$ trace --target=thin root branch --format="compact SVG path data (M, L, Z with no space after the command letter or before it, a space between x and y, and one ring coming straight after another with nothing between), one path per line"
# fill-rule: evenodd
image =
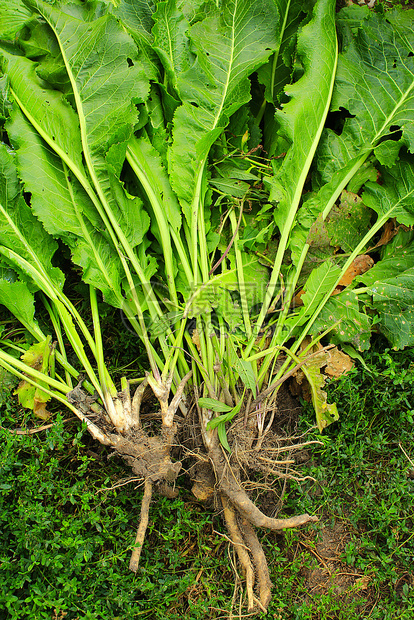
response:
M140 522L138 528L135 542L135 546L132 552L129 569L135 573L137 571L143 544L148 524L149 516L149 509L152 496L152 490L153 484L148 478L145 482L144 494L141 506Z
M104 487L100 489L97 490L96 493L100 493L106 491L111 491L131 483L133 482L137 482L139 483L144 482L144 478L131 477L125 480L122 480L118 483L110 487ZM141 485L138 485L136 488Z
M56 422L54 422L49 424L29 429L24 429L20 428L14 429L5 428L0 425L0 429L6 430L12 434L17 435L30 435L38 433L48 429L56 425ZM72 420L77 419L77 416L73 416L62 421L65 423Z
M235 548L236 544L240 544L246 551L250 551L249 547L241 543L237 543L228 536L226 534L216 531L218 530L213 530L213 533L217 535L222 537L230 543L231 543Z

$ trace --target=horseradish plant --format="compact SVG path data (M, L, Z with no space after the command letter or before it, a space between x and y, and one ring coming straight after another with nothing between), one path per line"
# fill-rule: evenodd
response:
M320 430L337 418L336 406L327 404L320 369L327 351L317 343L324 337L354 353L368 348L371 329L381 330L397 349L413 344L412 227L414 220L412 151L414 144L414 23L411 11L373 12L366 7L348 7L335 16L335 0L214 0L44 2L40 0L3 0L0 10L2 142L0 146L0 300L30 333L34 344L26 351L8 337L2 340L0 364L22 380L17 390L21 403L42 416L51 397L73 410L97 441L114 448L145 482L142 512L131 569L137 570L154 485L169 494L182 465L170 455L177 441L177 423L196 417L200 438L192 453L200 458L193 468L198 496L217 496L246 577L248 609L268 609L271 585L266 559L253 527L280 529L312 522L316 517L303 515L282 519L267 516L255 506L242 485L251 463L265 473L277 473L274 447L269 439L279 386L300 367L309 382ZM116 387L106 367L98 303L99 298L121 310L145 347L150 371L132 393L133 380ZM91 332L65 285L63 253L65 245L90 289ZM160 434L148 433L139 416L144 390L151 390L159 402ZM38 324L39 303L50 320L47 328Z

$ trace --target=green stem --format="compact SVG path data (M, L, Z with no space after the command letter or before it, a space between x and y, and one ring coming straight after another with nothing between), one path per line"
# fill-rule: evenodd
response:
M201 170L196 177L196 182L194 196L190 207L191 211L190 242L190 249L194 282L194 286L197 286L198 282L198 272L199 266L198 262L199 250L199 234L198 227L200 219L201 202L200 198L204 166L204 163ZM204 218L204 213L202 213L202 217Z
M309 332L313 324L317 318L345 273L362 250L366 246L370 240L381 228L390 217L391 217L395 207L394 207L381 217L377 221L360 242L342 267L341 271L336 281L329 291L324 297L306 324L304 329L296 342L291 349L295 353L303 340ZM295 327L296 326L292 326L290 334Z
M371 291L370 287L360 287L362 288L353 289L353 291L356 295L360 295L368 293Z
M66 396L54 391L47 389L49 388L41 387L42 391L52 398L53 398L60 402L73 412L74 412L77 417L82 417L82 420L88 425L94 426L73 404L68 401ZM19 371L0 357L0 364L4 369L37 388L39 388L38 383L29 376Z
M96 291L94 287L90 286L90 301L94 331L94 337L96 348L96 358L101 388L104 394L108 393L114 399L117 395L117 390L110 376L105 364L104 357L102 337L99 314Z
M105 198L102 205L91 186L89 181L83 171L79 168L44 130L24 105L15 92L11 89L13 96L24 114L39 134L68 167L76 177L93 203L103 222L105 227L111 238L114 247L120 259L135 301L138 302L138 298L134 292L134 282L128 264L122 251L118 244L120 240L138 276L145 291L147 297L149 309L153 319L157 315L162 317L162 312L160 308L150 285L145 277L144 272L139 264L133 251L117 223L103 192L99 185L97 189L99 197ZM82 145L86 144L87 150L88 148L86 138L84 139L86 128L84 116L81 114L80 121L82 136ZM84 155L88 165L92 167L92 163L89 151ZM96 175L93 169L92 181L97 181ZM139 307L139 302L137 306L137 312ZM118 239L115 233L115 231L118 235Z
M318 317L321 311L329 299L346 271L355 259L370 240L380 229L391 216L395 206L377 220L377 221L368 233L364 237L352 253L343 266L339 275L336 281L329 291L326 294L306 324L305 327L290 349L291 353L295 354L306 336L308 335L313 324ZM291 337L296 325L293 325L288 333L284 338L283 342L285 342ZM286 361L276 376L277 380L284 372L288 364ZM315 342L321 338L326 332L314 339ZM330 331L335 326L332 326L326 331Z
M287 214L280 231L281 235L275 260L265 297L251 338L246 348L246 355L250 354L272 301L278 281L282 263L290 238L291 231L293 227L297 211L299 207L304 185L318 145L329 109L334 85L338 53L336 40L335 42L335 59L330 78L329 93L324 104L324 109L322 110L318 119L318 125L312 137L303 162L301 162L300 171L294 187L286 189L286 196L281 202L278 208L287 209ZM289 152L289 156L285 159L284 166L290 166L294 155L298 156L304 145L294 142ZM277 177L283 179L283 165Z
M155 350L149 338L148 332L141 312L138 316L138 321L133 311L129 308L128 304L124 304L123 309L124 310L128 320L143 343L145 347L149 363L154 375L158 372L158 368L163 368L163 362ZM163 342L161 342L161 347L164 353L168 350Z
M4 351L0 349L0 364L2 365L6 364L11 367L14 374L18 374L24 381L30 377L34 377L32 383L43 390L45 390L44 383L64 394L66 394L71 391L71 387L67 384L57 380L41 372L8 354Z
M190 264L180 236L176 230L172 227L168 221L161 197L159 191L155 189L149 180L149 173L144 168L146 162L142 162L137 151L137 145L131 144L127 147L126 158L141 184L146 194L154 213L159 228L166 266L167 278L171 279L172 284L175 284L170 234L174 243L186 275L188 283L191 285L193 278ZM172 299L177 302L175 285L170 291ZM168 283L170 287L169 279Z
M180 354L180 347L182 346L186 324L187 323L186 319L183 319L180 324L179 331L176 338L174 343L166 360L162 372L162 378L166 380L170 371L171 373L175 368L178 358ZM186 360L184 358L182 361L187 368L187 373L189 370ZM171 371L169 370L171 365Z
M184 336L186 340L188 348L195 364L203 379L209 394L211 398L216 398L216 393L212 382L211 381L208 371L203 364L202 360L197 349L192 340L191 335L187 332L185 332ZM196 374L194 372L194 382L197 386Z
M208 281L209 277L209 260L208 262L209 255L207 245L207 238L205 229L204 210L204 200L200 195L200 202L198 210L198 250L200 266L202 277L202 281L204 282Z
M83 345L75 329L71 316L75 319L85 338L91 348L93 355L96 356L96 349L94 341L81 317L73 305L51 280L41 264L37 260L38 266L38 270L31 264L15 252L1 245L0 252L21 267L24 272L29 274L38 287L53 301L56 306L57 311L73 347L79 359L82 363L90 378L92 383L97 391L102 396L96 376L84 352Z
M45 307L49 314L58 342L60 350L60 356L64 359L66 363L64 367L65 375L66 380L67 384L73 387L71 375L67 367L68 364L66 354L62 333L60 325L59 318L54 309L49 303L45 295L41 294L42 300Z
M64 305L59 299L55 301L57 311L70 343L79 361L82 365L88 376L92 384L102 400L105 402L103 392L99 381L84 350L84 346L75 327L71 316ZM96 360L96 345L88 331L89 339L93 342L92 354ZM82 326L86 331L87 329L82 320Z
M276 328L270 343L269 348L278 344L281 333L290 309L291 302L293 298L296 287L305 259L310 246L306 243L303 248L297 265L293 274L293 277L288 280L285 293L283 300L284 307L280 316L277 322ZM273 356L267 356L261 365L258 381L260 390L270 365L273 363Z
M242 256L239 246L239 236L238 231L243 211L241 206L239 222L236 221L236 216L233 209L230 213L230 220L234 237L234 247L236 262L238 283L239 285L239 291L244 325L247 337L250 338L252 334L249 311L246 292L246 285L244 277L244 272Z
M126 158L142 186L151 205L158 227L162 248L166 275L168 287L171 299L175 306L178 306L177 292L175 286L175 279L170 232L170 227L161 204L160 197L158 193L150 183L147 175L142 169L137 160L136 153L131 151L130 147L127 148Z

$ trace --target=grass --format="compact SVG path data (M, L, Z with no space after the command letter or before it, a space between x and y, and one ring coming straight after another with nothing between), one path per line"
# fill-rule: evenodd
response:
M24 425L27 420L8 398L4 400L1 412L0 495L0 528L3 545L0 554L0 607L2 620L46 620L212 619L238 617L241 588L234 588L233 558L218 515L194 502L185 477L180 478L180 495L175 501L157 497L152 507L150 528L136 577L127 570L142 494L137 481L115 487L129 474L118 459L93 442L77 422L57 414L55 426L37 435L13 435L9 429ZM414 394L414 351L393 352L380 339L366 356L367 371L358 363L347 376L331 384L329 389L341 412L341 420L323 434L323 446L313 449L301 470L317 480L290 484L282 512L306 511L320 515L320 523L300 531L262 532L274 584L274 597L267 617L284 620L410 620L414 611L413 578L414 534L413 481L408 475L413 467L403 450L414 461L413 438ZM306 404L297 430L307 430L313 423L313 414ZM321 439L311 428L311 436Z
M136 490L137 483L111 489L127 473L121 463L108 458L107 451L95 445L78 425L71 427L60 418L52 429L40 435L14 436L2 429L0 522L2 549L0 553L0 608L6 612L2 619L84 618L89 620L124 618L178 618L183 616L178 609L181 599L201 588L209 588L205 574L213 580L227 571L227 583L232 578L226 566L223 538L214 534L214 518L189 501L159 499L153 509L150 529L138 578L128 571L128 563L140 506L140 490ZM216 587L215 602L227 601L230 592ZM193 605L202 618L206 603L200 600ZM9 411L1 423L12 422L13 411Z
M414 482L410 476L413 466L406 454L413 460L414 354L412 350L397 352L389 350L383 340L378 340L365 357L369 370L365 370L358 364L349 374L330 385L331 398L336 399L341 415L340 421L327 429L324 435L324 447L313 449L312 458L303 471L317 479L315 483L291 484L286 506L299 506L299 510L317 511L321 518L320 522L315 528L315 541L320 540L326 530L337 533L338 557L332 566L339 572L355 573L354 583L350 582L340 596L335 586L335 573L327 584L322 581L315 585L315 593L323 593L323 610L320 602L306 600L298 604L298 612L285 618L327 619L349 618L408 619L414 617L413 575L414 538L413 529L414 513L413 502ZM297 543L303 534L292 533ZM335 610L339 597L342 609ZM353 589L357 596L349 596ZM329 582L333 589L329 593Z

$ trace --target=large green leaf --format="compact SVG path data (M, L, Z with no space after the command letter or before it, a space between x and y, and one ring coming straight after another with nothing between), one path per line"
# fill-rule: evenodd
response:
M38 76L36 72L37 63L31 61L21 56L9 53L4 49L0 49L0 55L2 59L2 68L8 78L13 95L26 116L36 129L50 144L59 155L67 161L73 171L79 174L84 174L81 152L82 152L81 138L79 128L79 121L72 107L60 92L51 88L42 80Z
M385 258L377 263L374 267L357 278L368 287L368 291L372 296L372 303L380 318L380 328L396 349L414 344L414 269L413 265L414 253L414 247L412 243L399 247L394 245L395 252L386 254ZM368 183L363 196L364 203L377 212L380 219L384 220L390 217L396 217L398 221L407 224L413 224L414 208L414 177L413 158L403 159L389 171L383 169L382 173L384 185Z
M342 52L339 57L337 73L331 111L343 113L345 109L350 115L338 130L324 129L317 154L317 182L321 188L317 196L306 203L306 210L315 215L323 211L325 217L342 190L358 171L373 150L380 161L387 166L394 164L402 144L413 152L414 148L414 35L413 21L409 11L381 15L360 7L353 6L340 11L338 23L342 37Z
M174 117L173 142L169 155L170 171L174 190L182 203L187 219L191 219L189 207L200 188L200 181L209 149L228 121L228 117L250 99L250 83L247 77L266 60L277 44L276 34L278 18L274 3L269 0L252 1L248 0L224 0L220 11L193 25L189 31L192 48L197 57L192 67L178 75L178 89L183 103L177 110Z
M356 194L345 191L343 191L338 205L334 206L325 222L331 245L341 249L344 253L351 253L369 230L372 213L364 204L360 197Z
M401 157L400 161L389 170L384 167L380 167L381 175L381 184L377 183L367 183L362 197L365 204L378 214L380 218L389 217L395 217L399 223L408 226L414 225L414 203L413 199L414 191L414 180L413 157Z
M323 128L329 108L333 89L337 58L337 46L335 24L335 2L331 0L319 0L315 6L312 18L303 28L299 36L297 48L298 57L303 66L303 75L294 83L284 89L290 99L281 109L276 111L276 121L279 128L275 139L283 138L288 147L283 163L274 166L275 174L267 181L270 188L270 200L275 203L274 218L280 232L280 239L267 291L266 298L257 322L255 333L264 320L278 286L282 264L288 246L298 247L298 251L290 253L294 263L298 262L303 249L307 247L305 235L300 236L299 242L291 233L300 203L304 186ZM289 284L289 289L292 295L300 270L291 270L290 274L293 279ZM250 339L248 353L253 345L253 339ZM301 310L300 321L305 319ZM284 325L279 324L279 332ZM281 317L283 322L285 313Z
M153 23L152 16L155 8L154 3L150 0L119 0L115 3L109 2L112 11L122 22L132 34L139 38L143 37L148 41L152 41L151 30Z
M354 7L341 12L338 23L342 31L345 49L340 58L332 104L332 110L346 109L353 117L346 119L341 135L336 138L329 132L335 143L344 145L346 149L345 161L338 161L338 155L330 165L330 174L335 171L339 163L345 163L361 149L368 150L375 149L375 153L382 163L389 165L394 161L385 159L383 151L384 145L383 139L395 137L398 131L403 131L399 143L414 151L414 24L411 12L405 13L398 11L399 20L392 19L393 12L383 15ZM347 40L352 29L352 39ZM324 172L328 174L328 169L325 165Z
M342 270L330 260L327 260L318 267L313 270L309 276L304 288L304 293L301 297L302 306L300 307L298 312L287 319L286 324L291 330L298 326L305 324L315 311L326 295L332 291Z
M167 172L164 167L162 160L158 152L151 144L147 136L144 135L138 139L134 137L130 140L128 147L128 156L133 162L138 172L141 183L144 187L145 193L150 200L154 201L160 205L167 222L174 230L179 231L181 224L181 211L176 197L172 191Z
M330 340L336 344L341 343L352 343L361 351L368 349L370 345L371 327L371 320L369 316L360 309L360 303L357 294L353 291L346 290L341 293L330 298L325 305L312 327L312 333L316 334L331 329L329 336Z
M71 247L73 261L82 267L84 280L88 283L101 290L108 302L115 306L121 306L123 302L120 287L122 267L118 256L91 201L75 177L50 148L42 140L16 106L12 116L12 121L7 124L8 134L17 151L17 161L20 177L24 181L25 191L30 192L32 210L50 234L58 236Z
M19 31L29 22L32 17L32 12L30 11L22 0L2 0L0 8L0 39L13 40Z
M317 170L313 178L320 190L303 205L298 217L299 225L295 227L292 237L292 247L298 248L303 247L305 237L313 221L321 214L326 218L343 189L359 175L360 179L351 191L356 191L368 179L372 179L375 172L371 167L363 169L370 154L374 152L380 162L388 166L393 165L403 144L412 152L414 148L414 37L413 19L410 11L388 12L384 15L370 11L365 7L354 6L341 10L337 21L341 35L342 47L339 59L331 110L343 116L343 110L347 111L349 116L337 130L324 129L317 152ZM294 258L300 253L295 249Z
M266 64L262 65L258 70L258 76L259 80L265 87L265 100L275 105L278 103L278 98L286 83L290 81L292 73L297 41L298 29L305 17L305 6L302 0L275 0L275 3L279 17L276 32L278 39L277 49Z
M171 0L157 3L157 10L154 15L155 24L153 28L154 42L154 48L157 52L161 60L171 85L175 90L177 87L178 75L183 71L189 68L194 56L190 53L187 32L190 25L183 12L177 6L175 0Z
M379 316L379 328L397 349L413 343L414 333L414 314L412 307L414 300L414 273L413 269L414 247L410 244L406 245L395 240L392 245L393 251L384 251L385 257L379 261L369 271L355 278L367 286L362 292L372 295L372 304ZM403 158L392 169L381 168L382 184L367 182L362 199L364 204L377 213L378 217L375 227L376 230L389 219L395 217L398 221L407 225L413 225L414 205L414 174L412 158ZM352 342L361 350L368 349L369 342L370 318L361 308L357 292L346 291L329 299L313 325L314 332L323 331L340 319L340 324L333 330L332 337L333 342Z
M380 320L380 329L396 349L401 349L407 346L413 346L414 342L414 268L411 261L408 265L403 259L398 258L392 266L399 269L399 274L392 277L377 280L369 289L372 299L373 306L379 314Z
M51 281L55 287L62 289L64 279L61 270L52 266L52 260L58 246L52 237L48 235L23 198L22 191L17 174L14 156L4 144L0 144L0 252L11 265L26 278L32 279L32 271L40 276L35 282L41 288L40 280L43 278Z
M89 175L110 220L131 247L138 245L149 225L149 219L143 211L140 201L127 197L118 179L125 156L126 145L137 119L137 113L133 101L143 100L148 91L148 81L137 59L137 47L114 17L107 13L99 17L99 11L92 11L90 6L65 5L58 8L38 0L30 3L50 25L58 41L64 64L71 83L76 113L57 91L46 90L36 75L34 68L27 60L6 57L13 91L22 110L42 136L65 162L86 189L89 184L81 160L81 146Z
M151 31L153 24L153 13L155 9L155 3L150 0L119 0L116 4L106 0L109 10L121 21L123 26L132 37L138 46L138 57L144 68L147 78L159 82L161 79L158 64L158 58L156 53L152 46L153 38Z
M139 65L135 63L137 56L136 46L112 15L107 13L91 21L86 7L84 11L79 10L76 17L72 15L72 5L63 5L58 8L40 0L33 0L30 4L39 12L52 28L57 38L72 84L81 128L85 127L85 131L83 147L93 155L105 153L108 148L116 139L123 138L126 127L132 127L136 121L136 112L132 102L133 98L142 100L148 94L148 83Z
M270 199L278 203L275 215L275 220L280 230L286 232L286 225L289 230L302 193L303 187L321 135L330 103L336 66L337 52L334 18L334 3L330 0L319 0L316 5L313 18L303 29L299 37L297 51L304 68L304 73L298 81L284 88L289 100L281 109L276 111L276 120L279 126L279 132L291 146L288 150L281 166L271 181Z
M35 318L35 314L34 295L25 282L21 281L10 281L5 278L0 278L0 304L6 307L13 315L20 322L33 334L37 334L41 333Z

